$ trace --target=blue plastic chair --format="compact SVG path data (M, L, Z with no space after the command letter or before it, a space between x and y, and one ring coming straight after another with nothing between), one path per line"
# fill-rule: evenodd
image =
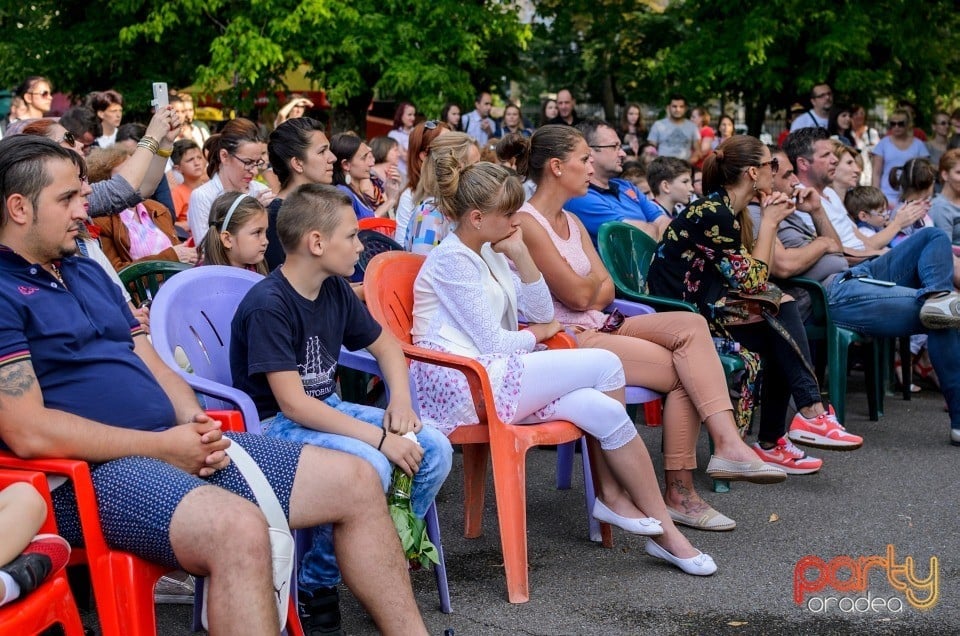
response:
M223 266L203 266L186 271L171 279L160 289L151 306L151 335L154 347L163 361L177 372L197 392L203 395L208 409L220 408L241 410L248 433L261 434L260 419L250 396L233 387L229 360L231 321L241 300L252 286L264 278L259 274L238 268ZM428 511L426 518L428 537L438 550L440 562L434 569L442 611L447 614L452 611L436 507L435 503ZM372 356L349 352L343 349L339 364L365 371L378 368ZM175 350L181 348L194 373L187 373L176 361ZM297 532L298 545L307 545L309 533ZM296 590L296 568L292 589Z

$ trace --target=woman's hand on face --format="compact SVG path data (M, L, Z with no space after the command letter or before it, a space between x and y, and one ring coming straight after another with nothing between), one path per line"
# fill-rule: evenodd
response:
M502 254L515 261L517 256L524 254L527 250L526 246L523 240L522 231L518 226L513 233L506 237L496 242L491 244L491 246L495 252Z
M794 202L785 193L779 192L764 196L761 203L763 218L772 218L778 224L796 210Z

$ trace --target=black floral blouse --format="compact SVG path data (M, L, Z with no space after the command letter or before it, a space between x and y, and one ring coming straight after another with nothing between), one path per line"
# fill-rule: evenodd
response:
M688 208L670 223L657 249L648 273L647 282L649 293L661 296L680 299L695 304L709 322L715 323L716 307L722 306L722 300L730 289L754 293L766 291L769 268L767 264L753 257L742 243L740 225L730 205L730 198L724 189L691 203Z

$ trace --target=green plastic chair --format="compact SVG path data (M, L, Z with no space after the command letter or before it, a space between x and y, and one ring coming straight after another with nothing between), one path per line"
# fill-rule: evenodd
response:
M605 223L599 228L598 237L599 254L615 285L617 297L626 300L643 303L654 307L658 312L669 311L684 311L697 312L696 306L687 302L645 293L646 279L657 245L655 241L638 228L626 223L614 221ZM744 370L743 362L735 356L720 354L719 358L729 385L734 374ZM713 487L715 493L729 492L729 482L725 480L714 480ZM711 454L713 451L713 442L711 438L710 445Z
M163 282L175 274L193 267L192 264L169 261L152 260L136 262L120 270L118 274L122 282L130 294L131 300L136 307L140 307L145 301L153 299Z
M806 331L809 341L826 341L828 392L838 420L842 425L845 421L845 403L847 384L848 354L849 348L852 344L859 343L870 350L870 356L865 363L869 419L877 422L883 411L884 382L882 369L888 344L882 339L865 337L851 330L836 326L828 310L825 290L821 284L815 280L801 277L795 277L782 281L784 285L798 287L808 292L812 302L812 318L807 321Z

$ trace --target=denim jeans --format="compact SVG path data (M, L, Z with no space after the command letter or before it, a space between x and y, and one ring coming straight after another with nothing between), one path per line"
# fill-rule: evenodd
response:
M953 261L950 239L941 229L928 227L917 231L884 255L851 268L850 274L896 283L891 287L865 282L861 279L836 277L827 290L828 305L835 324L865 335L884 337L897 337L927 332L930 357L949 409L952 428L960 428L960 329L925 329L918 315L926 296L932 293L952 291Z
M363 458L374 466L380 478L385 493L391 480L393 465L385 455L372 446L355 438L318 431L301 426L281 413L263 422L264 434L288 441L306 443L325 448L344 452ZM434 427L424 424L416 439L425 453L412 483L411 504L414 514L423 518L451 469L453 450L446 436ZM298 584L310 593L320 587L332 587L341 580L333 549L332 525L327 524L315 527L312 546L300 564ZM384 413L383 409L344 402L335 394L324 400L325 404L366 424L381 427Z

